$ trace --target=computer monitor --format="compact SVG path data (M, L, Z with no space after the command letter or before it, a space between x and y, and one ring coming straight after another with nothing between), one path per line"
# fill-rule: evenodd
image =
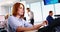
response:
M60 15L53 15L56 17L60 17Z
M55 4L60 2L60 0L42 0L44 1L44 5Z

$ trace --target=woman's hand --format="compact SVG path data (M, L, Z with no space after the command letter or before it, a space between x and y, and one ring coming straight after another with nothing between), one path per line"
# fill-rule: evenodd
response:
M44 26L48 24L48 22L47 21L43 21L43 23L42 24L34 25L33 26L33 30L37 30L38 29L42 26Z
M44 22L43 20L42 26L48 25L48 21L46 19Z

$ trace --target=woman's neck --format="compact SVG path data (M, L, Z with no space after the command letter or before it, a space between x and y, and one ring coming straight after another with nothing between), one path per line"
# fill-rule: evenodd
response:
M15 17L19 18L22 16L18 15Z

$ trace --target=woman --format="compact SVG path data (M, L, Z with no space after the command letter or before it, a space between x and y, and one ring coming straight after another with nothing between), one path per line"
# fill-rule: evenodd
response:
M24 5L22 3L16 3L13 5L12 16L11 16L8 18L8 24L10 26L10 28L12 28L12 30L13 32L24 32L24 31L36 30L36 29L39 29L41 26L43 26L45 23L39 24L39 25L35 25L33 26L32 24L29 23L28 22L24 21L23 17L24 18L24 13L26 12L24 10L25 8L24 8ZM11 30L11 29L10 30Z
M5 30L7 30L7 32L8 32L8 19L9 15L8 13L5 17Z

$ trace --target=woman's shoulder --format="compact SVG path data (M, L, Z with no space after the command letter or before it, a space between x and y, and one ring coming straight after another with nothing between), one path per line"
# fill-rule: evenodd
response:
M13 16L9 16L8 20L9 19L11 19L15 17Z

